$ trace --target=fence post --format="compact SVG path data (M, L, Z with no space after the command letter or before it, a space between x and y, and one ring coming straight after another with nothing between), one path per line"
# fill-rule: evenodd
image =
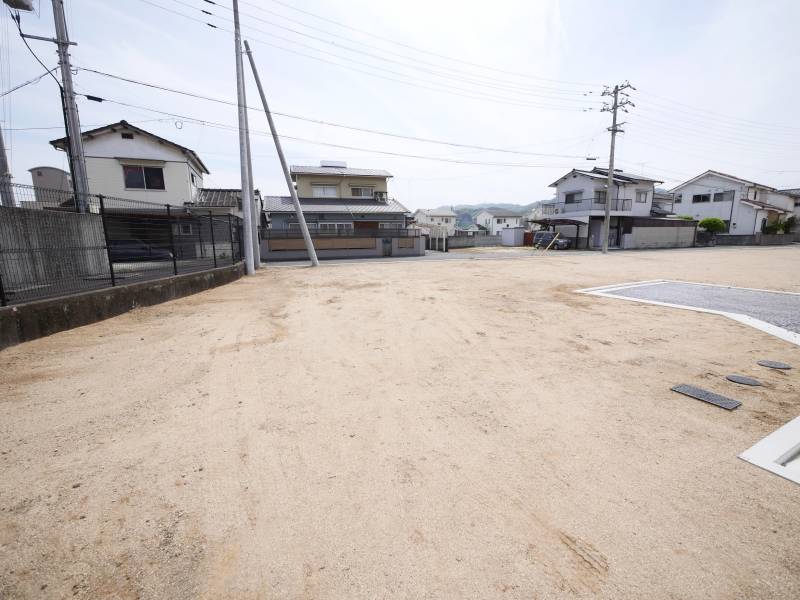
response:
M168 225L169 237L171 249L174 275L178 274L175 245L174 241L174 237L171 219L171 209L169 204L166 205L166 208Z
M6 306L7 304L7 299L5 293L5 292L2 281L2 273L0 273L0 306Z
M212 250L214 261L214 267L217 268L217 258L215 245L214 226L213 216L212 211L209 211L209 218L211 238L212 246Z
M114 268L107 225L104 202L104 195L98 195L102 225L103 229L106 251L109 268L112 288L116 285Z
M230 247L232 264L236 264L236 259L234 250L233 235L233 230L231 214L229 212L227 215L229 235L230 241Z

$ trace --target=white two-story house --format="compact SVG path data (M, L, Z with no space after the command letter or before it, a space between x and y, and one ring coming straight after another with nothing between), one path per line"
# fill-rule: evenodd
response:
M445 231L448 236L455 236L457 215L453 210L446 209L418 209L413 216L417 224L427 229L438 232Z
M502 209L489 208L481 211L475 216L475 223L488 231L489 235L499 235L503 229L523 226L523 215L513 211Z
M752 235L762 232L765 227L783 221L794 213L794 200L789 194L780 192L775 188L713 170L709 170L685 182L672 189L674 214L688 215L698 220L709 217L715 217L724 221L728 227L728 233L732 235Z
M83 132L82 137L90 193L160 204L182 206L195 200L198 192L203 186L203 175L210 172L194 151L123 121ZM67 139L62 138L49 142L57 149L66 151Z
M598 248L602 246L602 227L608 195L607 184L608 170L596 167L591 170L574 169L549 185L557 190L555 198L542 204L540 214L543 221L552 222L555 229L561 231L563 236L575 239L578 247ZM622 245L623 235L631 231L634 217L650 218L655 186L660 181L615 170L613 177L613 188L610 195L610 219L609 246L618 247Z

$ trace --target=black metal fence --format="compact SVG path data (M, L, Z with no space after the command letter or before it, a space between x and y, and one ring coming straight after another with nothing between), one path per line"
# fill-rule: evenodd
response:
M0 208L0 304L7 305L199 271L236 263L242 260L241 218L231 215L217 215L193 208L149 203L92 194L88 200L88 212L78 213L71 191L10 184L1 188L3 204Z
M406 237L420 237L420 229L396 228L354 228L322 229L317 227L313 224L309 224L309 233L312 238L359 238L366 237L383 238ZM261 231L261 234L264 239L298 239L303 237L300 228L278 229L266 228Z

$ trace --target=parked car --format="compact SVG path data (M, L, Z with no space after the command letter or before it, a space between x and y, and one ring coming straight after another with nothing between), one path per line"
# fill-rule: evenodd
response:
M170 251L149 244L141 240L135 239L129 239L127 240L112 240L110 243L110 253L112 262L147 261L165 261L172 260L173 256Z
M556 236L556 232L546 231L535 231L533 241L533 246L537 248L547 248ZM559 237L551 247L553 249L562 250L571 248L571 240Z

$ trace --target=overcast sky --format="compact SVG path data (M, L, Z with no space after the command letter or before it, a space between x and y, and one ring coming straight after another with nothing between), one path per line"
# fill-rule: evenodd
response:
M667 188L710 168L778 187L800 187L798 96L800 92L800 44L796 39L800 1L617 1L499 0L492 2L406 0L402 2L295 0L241 0L243 36L251 41L272 110L302 117L409 136L523 152L499 153L358 132L279 116L275 118L281 135L313 141L283 140L289 164L318 164L321 159L344 160L351 166L388 169L393 175L391 194L411 209L483 202L527 203L553 195L548 185L570 169L607 165L610 115L599 111L601 86L628 80L638 89L629 93L636 106L624 117L626 133L618 140L618 167L663 179ZM74 65L227 100L236 99L230 0L216 0L216 6L200 0L66 0ZM240 187L235 108L122 82L79 70L75 78L77 91L146 108L78 100L84 130L123 119L197 151L211 171L206 187ZM30 183L29 168L40 165L67 166L65 156L47 143L63 134L59 97L54 80L47 78L4 97L0 108L15 182ZM255 184L265 194L287 194L263 113L251 112ZM2 18L2 90L43 72L22 43L6 11ZM53 36L50 0L41 0L39 15L23 13L23 31ZM30 42L47 66L57 65L53 44ZM253 79L247 70L248 105L260 106ZM392 156L379 152L420 155L429 159ZM184 116L172 118L147 108ZM432 158L480 163L457 164Z

